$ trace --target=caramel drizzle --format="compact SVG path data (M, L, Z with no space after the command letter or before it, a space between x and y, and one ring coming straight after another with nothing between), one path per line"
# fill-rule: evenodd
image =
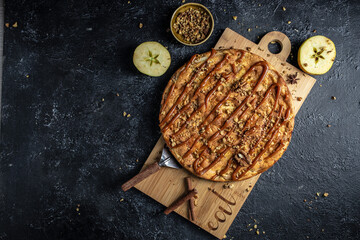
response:
M268 135L272 133L272 131L276 126L280 120L280 116L281 116L283 110L283 106L281 106L277 118L276 122L275 122L273 127L268 131L266 135ZM235 180L239 179L241 177L237 177L238 172L239 172L242 167L242 166L239 165L234 171L232 175L232 179ZM257 146L262 140L264 136L265 135L262 135L251 150L250 150L248 155L251 155L256 148ZM257 161L258 156L254 159L253 163L255 161ZM274 108L276 107L275 105ZM249 167L248 169L250 169Z
M162 112L164 107L166 106L175 88L176 84L176 82L179 76L185 71L188 69L186 67L182 67L182 69L179 74L175 77L173 78L177 79L174 81L173 79L173 83L168 93L166 99L165 97L165 101L162 105L162 107L160 111L161 112ZM195 60L195 57L196 55L193 56ZM190 60L191 62L191 59Z
M206 96L205 101L200 107L189 116L188 121L192 119L200 110L201 112L202 107L206 107L204 108L207 109L207 104L212 95L213 95L218 87L221 86L222 82L219 80L217 83ZM186 126L186 124L183 124L181 128L175 133L174 132L173 136L176 136L184 130ZM226 76L223 76L227 79L230 77L228 76L233 76L232 73L231 73ZM215 112L220 106L222 105L218 105L217 107L216 105ZM178 145L176 146L180 146L184 144L182 143ZM227 100L226 98L225 102ZM202 123L201 125L203 125Z
M194 74L190 80L185 86L182 92L176 101L165 116L163 120L160 123L160 125L161 129L164 125L169 119L173 113L177 105L182 101L185 96L185 94L190 88L196 78L200 72L201 69L207 64L208 64L209 60L216 54L216 50L212 49L211 53L207 60L199 67L198 71L194 73ZM188 69L193 62L197 56L198 55L194 55L190 60L183 71L184 72ZM168 99L170 96L171 95L168 95Z
M230 98L230 94L232 93L231 89L226 96L220 101L208 115L199 127L200 128L201 128L206 124L209 117L217 110ZM206 108L207 102L218 86L216 86L220 83L221 85L221 81L219 80L215 87L208 93L205 99L205 103L200 106L199 109L200 109L200 111L204 104ZM194 138L193 136L182 142L172 147L174 148L179 147L184 145ZM245 51L241 50L241 54L240 58L235 61L238 63L240 63L245 54ZM184 123L183 126L173 135L175 136L177 135L185 129L186 125ZM207 125L205 132L207 131L210 125L220 117L220 115L216 117ZM189 150L192 149L197 140L195 140L191 147L185 154L184 156L188 156L192 152ZM234 73L230 73L226 76L223 77L228 78L231 76L234 76L238 73L232 72ZM188 119L189 120L195 115L194 111ZM234 68L231 69L234 70Z
M181 115L182 114L190 107L192 102L198 95L198 91L204 87L209 79L213 77L215 73L221 69L228 60L228 56L230 55L226 55L222 61L218 63L215 67L204 79L201 84L197 89L194 94L191 98L188 104L187 104L170 120L163 129L163 131L166 131ZM200 108L204 105L201 105L199 109L202 109Z
M207 109L208 102L210 98L216 90L221 84L221 81L218 81L218 82L214 88L208 93L205 99L205 103L201 105L196 112L195 110L188 119L189 121L195 114L193 113L200 111L204 105L205 104L205 109ZM216 111L227 99L228 101L229 96L226 96L221 102L221 103L217 105L213 111L207 116L205 120L200 126L200 129L215 110ZM184 111L187 110L190 105L191 101L190 102L190 103L185 106L183 111L175 117L173 122L172 120L170 124L169 122L163 130L167 130ZM234 76L238 73L236 72L235 71L235 65L233 62L232 67L233 73L230 73L225 76L223 76L227 79L227 81L230 76ZM241 55L236 61L237 63L241 63L242 60L246 52L247 51L241 50L240 49ZM185 128L187 124L183 124L181 128L175 133L174 132L174 136L176 136L182 132ZM173 147L179 147L187 143L187 141L191 139L191 136L190 138L185 141Z
M224 130L233 119L234 117L238 115L242 108L249 100L256 91L260 85L263 80L264 80L269 68L268 64L264 61L255 64L244 74L243 79L245 79L248 75L253 70L258 66L262 66L263 70L260 77L251 94L245 98L241 104L236 109L225 122L221 128L220 130L219 130L211 136L209 141L212 141L220 132L220 131ZM230 148L229 146L228 148L223 151L210 165L199 172L200 176L204 174L216 164L217 164ZM185 158L191 154L194 148L195 144L199 138L200 136L194 141L194 142L191 148L187 151L183 157L184 158ZM228 93L228 97L229 95L231 93ZM210 126L211 124L207 125Z
M234 180L238 179L244 176L249 170L250 169L256 164L258 160L266 151L269 147L272 141L278 132L281 127L290 120L288 117L288 116L290 112L290 108L288 108L287 111L286 116L287 116L285 120L282 122L280 126L276 128L276 129L273 133L271 137L267 142L262 150L253 161L251 165L242 173L241 172L240 176L236 177L237 178L232 180Z

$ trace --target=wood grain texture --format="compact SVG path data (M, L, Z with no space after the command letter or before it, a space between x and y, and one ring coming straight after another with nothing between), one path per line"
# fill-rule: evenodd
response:
M197 217L194 223L218 238L223 238L254 186L260 176L259 175L244 181L230 183L231 188L224 188L225 183L217 182L213 182L195 177L183 169L162 168L157 172L135 186L138 189L165 206L171 205L174 201L187 192L187 187L184 182L184 178L191 176L193 180L193 187L197 189L198 193L195 209ZM216 49L223 48L231 48L248 49L252 52L262 57L270 63L286 80L288 74L293 74L297 72L299 80L297 84L288 85L293 97L294 103L295 113L297 113L316 81L315 79L285 61L290 53L291 45L290 41L282 32L270 32L263 37L258 45L250 41L228 28L227 28L222 35L215 47ZM144 165L143 169L160 158L164 142L162 136L158 141ZM282 47L282 51L276 55L269 52L267 45L272 41L278 41ZM175 212L187 219L188 217L188 205L184 204L175 210ZM299 96L303 99L300 101L296 100Z

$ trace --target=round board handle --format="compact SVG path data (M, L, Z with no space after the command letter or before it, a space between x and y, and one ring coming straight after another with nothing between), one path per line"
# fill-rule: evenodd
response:
M289 39L286 35L281 32L277 31L274 31L267 33L260 41L258 45L260 47L271 54L283 61L286 61L291 51L291 43ZM275 54L271 53L268 49L269 42L270 43L274 41L279 43L281 47L281 51L279 53Z

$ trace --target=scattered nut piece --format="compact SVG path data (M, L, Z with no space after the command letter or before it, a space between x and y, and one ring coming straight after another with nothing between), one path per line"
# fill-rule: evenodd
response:
M128 1L128 5L129 4L132 2Z
M251 28L248 28L247 31L250 32L251 30Z
M257 235L261 234L260 233L259 229L257 229L256 232Z
M121 197L120 202L123 202L125 200L122 198Z
M332 100L336 100L336 97L334 96L331 97Z
M127 118L131 117L131 115L129 114L127 114Z
M224 239L228 236L224 235L223 238Z
M29 78L29 75L27 73L26 78Z
M139 28L141 29L143 27L143 23L139 23Z
M77 208L76 207L76 211L79 211L81 209Z
M317 196L321 196L319 195L322 193L318 192L316 194Z
M283 9L281 10L286 11L286 8L284 7L281 8Z
M18 27L18 23L16 21L12 26L12 27L17 28Z
M194 205L197 206L198 206L198 199L194 199Z
M233 16L233 18L232 16L233 20L237 20L237 16Z
M322 87L322 84L318 85L321 87Z
M119 97L119 93L115 93L117 94L115 95Z
M9 25L10 27L9 23L5 23L5 25L8 29Z
M139 162L138 158L137 160L136 158L136 162Z
M327 126L328 128L332 126L330 125L329 123Z
M265 231L263 231L263 234L265 234Z
M250 228L249 231L252 231L254 229Z
M321 229L322 232L324 232L324 229Z
M286 22L289 24L291 24L291 21Z
M329 195L329 193L325 192L323 195L324 197L328 197Z
M255 223L254 228L255 229L257 229L257 225Z
M104 102L104 98L100 99L103 101L101 102Z
M318 31L315 29L314 28L313 33L316 33Z
M302 201L307 202L307 200L305 199Z
M185 3L185 0L182 0L182 3Z
M300 101L302 100L302 97L297 97L297 100Z
M124 117L128 114L124 111L123 114Z

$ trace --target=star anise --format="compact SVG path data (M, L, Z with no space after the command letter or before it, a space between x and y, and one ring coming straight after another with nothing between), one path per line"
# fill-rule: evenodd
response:
M298 73L297 72L294 74L288 74L287 77L288 77L287 82L291 84L297 84L298 80L299 80L301 79L297 78Z

